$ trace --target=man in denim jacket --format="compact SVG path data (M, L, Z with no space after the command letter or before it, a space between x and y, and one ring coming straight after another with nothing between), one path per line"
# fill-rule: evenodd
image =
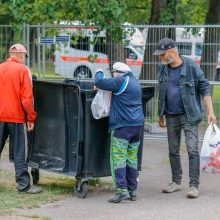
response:
M167 187L162 190L165 193L172 193L181 190L181 186L182 172L180 156L180 148L181 130L183 129L185 136L186 143L189 159L189 190L187 194L187 198L197 198L199 194L198 190L199 182L199 162L200 164L198 146L198 123L201 122L203 113L201 97L207 106L208 120L209 123L216 123L216 118L213 111L212 101L210 91L209 83L201 69L192 59L180 56L175 41L169 38L163 38L158 44L157 49L154 53L154 55L158 55L162 63L158 69L159 92L158 105L159 125L167 128L169 151L169 155L172 173L172 182Z

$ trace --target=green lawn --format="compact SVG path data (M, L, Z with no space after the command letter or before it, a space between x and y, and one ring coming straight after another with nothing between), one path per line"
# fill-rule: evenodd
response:
M220 102L220 85L214 85L213 92L213 101L216 102Z
M13 173L5 170L0 170L0 198L1 196L0 205L0 215L14 215L13 210L18 208L31 208L38 207L42 204L48 203L49 202L53 202L64 197L69 196L73 193L74 179L69 177L63 176L41 176L40 183L43 189L42 193L34 195L34 194L30 195L26 194L19 194L16 188L15 178Z
M7 167L1 167L0 172L0 216L6 216L10 215L13 216L17 216L16 209L32 208L37 207L45 203L54 202L58 200L69 196L73 196L74 192L75 178L57 174L45 172L40 172L40 185L43 189L43 192L38 194L19 194L16 188L15 177L14 171ZM104 187L110 184L108 183L101 182L99 178L90 178L89 181L89 190L95 189L97 187ZM7 142L1 156L1 160L7 160L9 156L9 147ZM36 217L30 216L31 219L35 218L39 220L49 220L48 218L39 216L34 216Z
M44 77L47 78L63 79L64 79L64 77L60 75L55 73L54 71L54 67L53 63L48 62L48 63L45 64L45 75ZM32 75L34 75L38 76L38 68L37 63L34 67L30 68L31 70ZM40 76L40 78L43 78L43 73L41 71Z
M212 96L213 100L213 105L214 111L218 121L220 121L220 85L215 85L213 89L213 98Z

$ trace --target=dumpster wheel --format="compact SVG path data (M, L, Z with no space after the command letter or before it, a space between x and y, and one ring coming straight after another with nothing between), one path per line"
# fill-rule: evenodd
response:
M85 198L87 196L88 192L88 183L87 181L81 182L80 180L78 181L77 182L75 186L75 191L74 189L75 195L79 198Z

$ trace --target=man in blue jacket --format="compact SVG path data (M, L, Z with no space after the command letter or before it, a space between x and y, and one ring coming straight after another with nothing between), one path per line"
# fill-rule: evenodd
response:
M211 95L208 80L204 78L204 74L201 69L192 59L179 55L175 40L168 38L163 38L158 44L157 50L153 54L159 56L162 63L159 67L158 70L159 92L158 103L159 125L163 127L166 121L169 149L169 155L172 173L172 182L162 190L165 193L172 193L181 190L182 171L180 157L180 148L181 130L183 130L185 134L186 145L189 158L189 190L187 193L187 198L197 198L199 194L198 190L199 182L199 169L200 165L198 145L198 123L202 121L203 112L201 100L202 97L207 107L208 119L208 123L216 123L216 119L213 110Z
M108 200L110 203L118 203L123 200L130 199L134 202L136 200L137 180L137 154L143 127L144 119L141 95L141 87L138 80L135 78L130 69L126 64L117 61L113 66L113 78L106 79L102 71L98 71L95 75L95 83L96 87L103 90L112 91L112 100L109 118L109 129L111 132L111 169L113 181L116 190L116 194L113 198Z

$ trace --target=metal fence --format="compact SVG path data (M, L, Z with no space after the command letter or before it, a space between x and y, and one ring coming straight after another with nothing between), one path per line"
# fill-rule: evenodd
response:
M107 31L102 31L97 37L94 33L97 27L86 27L82 25L24 25L20 28L15 28L9 25L0 25L0 62L2 62L9 56L8 51L11 45L18 42L22 43L27 47L28 53L27 66L29 66L33 74L37 75L40 79L52 79L77 78L83 79L92 78L98 67L102 69L108 76L113 63L117 61L122 61L128 64L133 72L140 80L142 84L156 87L156 69L160 61L157 56L153 56L153 52L156 48L158 41L164 37L170 37L176 40L180 55L191 57L201 66L208 80L210 80L213 88L213 95L215 111L218 118L220 94L219 86L217 80L220 80L220 25L177 25L156 26L146 25L132 25L124 27L125 32L125 36L122 43L116 43ZM147 106L147 120L152 122L157 120L157 91L155 96Z

